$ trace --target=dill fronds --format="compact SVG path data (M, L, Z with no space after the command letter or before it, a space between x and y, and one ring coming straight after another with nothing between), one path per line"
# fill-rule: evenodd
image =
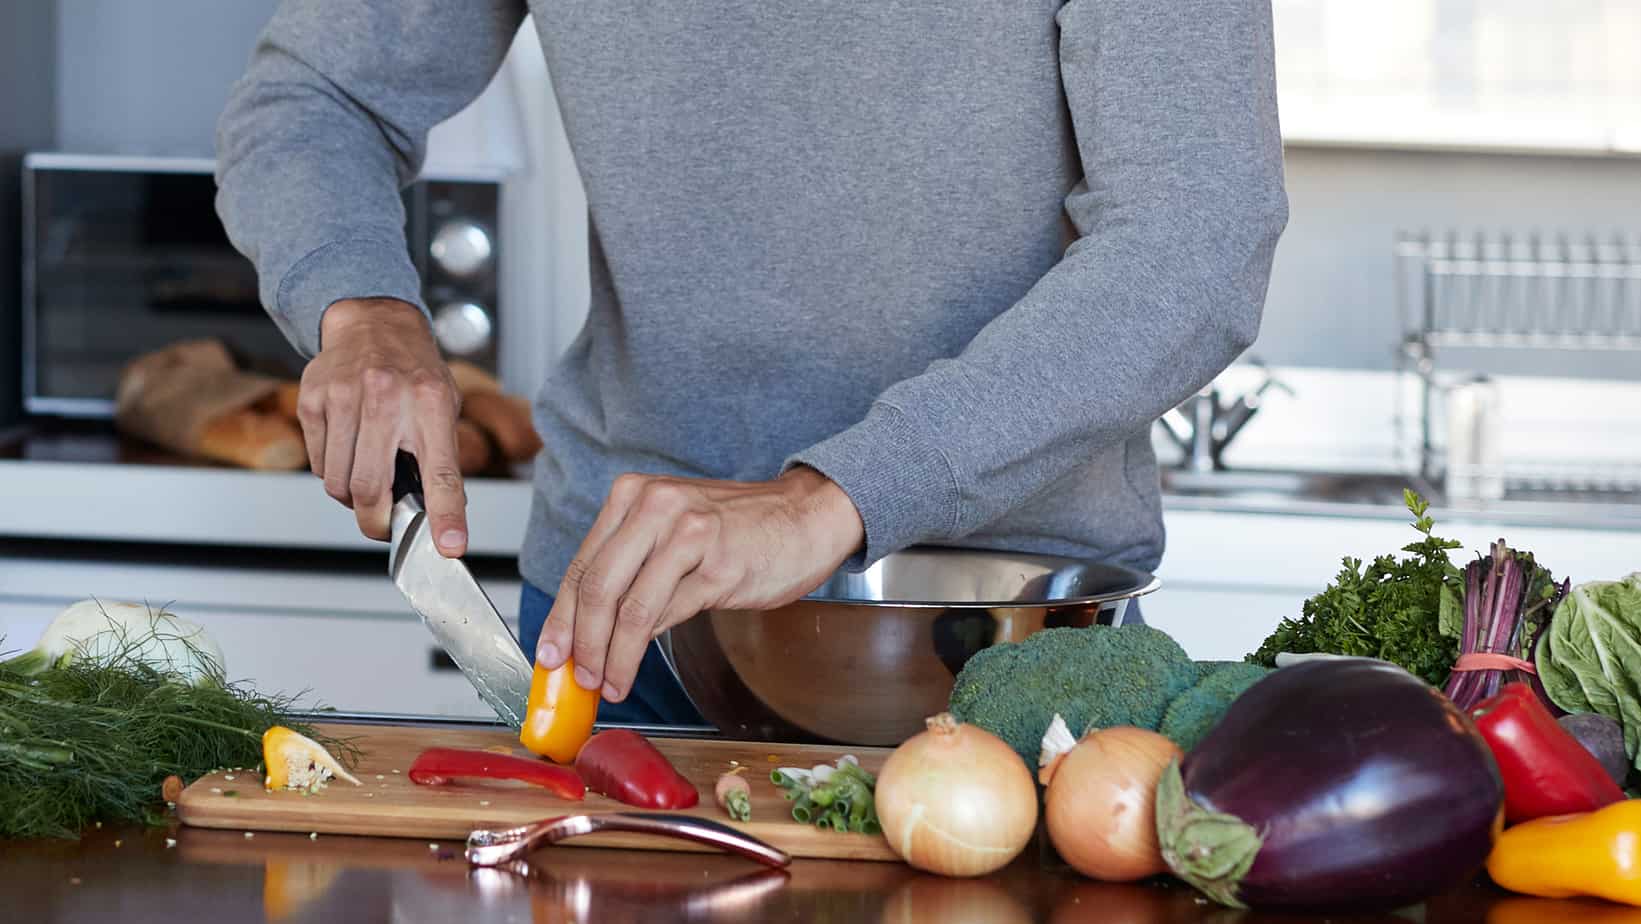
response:
M146 639L126 639L110 653L90 660L79 658L43 670L21 671L0 663L0 838L75 837L92 821L163 822L162 782L171 774L188 781L223 767L256 767L260 761L260 734L272 725L282 724L312 736L312 728L292 720L296 698L260 694L245 684L228 682L219 674L194 683L179 674L164 672L136 656ZM354 763L358 751L346 742L327 741L344 763Z

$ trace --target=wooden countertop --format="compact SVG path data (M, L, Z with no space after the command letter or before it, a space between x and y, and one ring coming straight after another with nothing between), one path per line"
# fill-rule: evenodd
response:
M985 922L989 924L1116 922L1123 924L1359 922L1515 922L1641 918L1641 911L1603 904L1558 902L1509 896L1482 881L1427 902L1421 914L1308 917L1238 913L1206 903L1178 884L1113 885L1044 869L1035 845L1005 871L980 881L950 880L918 873L900 864L799 859L784 875L726 856L547 847L525 874L467 869L457 843L371 838L258 833L182 828L167 828L122 827L88 831L80 842L0 842L0 893L6 896L7 920L38 922L122 921L130 923L189 921L597 922L740 921L827 922Z

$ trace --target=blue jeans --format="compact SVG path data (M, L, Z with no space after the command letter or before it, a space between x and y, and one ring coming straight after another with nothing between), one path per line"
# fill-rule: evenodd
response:
M600 702L598 721L606 723L669 725L708 725L694 707L666 663L657 643L652 642L646 650L635 681L626 699L620 703ZM533 661L538 639L554 601L553 597L526 581L521 594L519 614L519 641L526 655Z

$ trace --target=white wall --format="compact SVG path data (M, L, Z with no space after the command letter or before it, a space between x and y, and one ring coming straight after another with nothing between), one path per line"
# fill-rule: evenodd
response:
M166 155L210 156L215 122L233 80L242 72L257 34L277 4L275 0L59 0L57 108L60 147L77 152L112 152Z
M1274 364L1361 369L1391 369L1400 331L1394 299L1391 243L1398 229L1641 232L1641 159L1422 152L1290 146L1286 159L1291 221L1278 249L1262 335L1253 352ZM60 0L58 115L60 146L70 150L210 155L216 116L275 0L164 0ZM543 314L503 358L510 382L525 388L579 329L586 302L584 202L532 30L525 28L498 83L512 98L465 113L461 127L435 137L435 150L529 167L509 191L507 233L516 254L549 255L509 274L514 299ZM1558 372L1641 379L1641 363L1633 356L1616 355L1517 372ZM506 112L522 113L539 128L513 140L505 137Z

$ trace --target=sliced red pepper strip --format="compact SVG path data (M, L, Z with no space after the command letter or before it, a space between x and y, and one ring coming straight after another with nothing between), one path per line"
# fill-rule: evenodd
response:
M582 747L573 765L592 790L627 804L643 808L668 810L693 807L700 800L697 789L673 767L663 754L642 736L628 729L610 729L595 735Z
M409 776L414 783L425 785L444 785L456 778L470 778L519 781L543 787L559 798L571 801L581 801L587 788L574 770L542 761L478 750L447 748L430 748L417 757L409 771Z
M1506 685L1499 693L1477 705L1472 714L1499 767L1505 788L1506 820L1512 823L1546 816L1590 812L1626 798L1596 758L1554 719L1528 683L1517 682Z

